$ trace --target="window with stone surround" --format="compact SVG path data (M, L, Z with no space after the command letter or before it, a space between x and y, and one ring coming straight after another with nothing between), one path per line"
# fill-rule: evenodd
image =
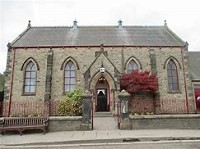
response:
M179 85L178 76L177 67L174 61L172 59L170 60L169 61L167 65L167 70L168 86L168 91L171 92L178 92L179 90Z
M24 75L24 86L23 93L26 94L35 94L36 90L36 76L37 70L35 64L31 61L26 65Z
M74 90L75 89L76 81L76 68L73 62L71 60L67 62L64 70L64 92L69 92Z
M138 70L138 66L136 62L132 59L128 64L127 67L127 73L130 73L135 70Z

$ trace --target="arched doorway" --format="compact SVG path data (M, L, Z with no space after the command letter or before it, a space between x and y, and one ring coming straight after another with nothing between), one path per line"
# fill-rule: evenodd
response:
M110 90L108 82L102 75L98 80L96 84L96 97L95 104L96 102L95 106L96 104L95 110L96 108L96 112L105 112L110 111Z

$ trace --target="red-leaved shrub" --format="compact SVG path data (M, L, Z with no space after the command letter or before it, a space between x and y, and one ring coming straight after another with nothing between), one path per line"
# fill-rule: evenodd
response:
M150 74L150 72L148 71L141 72L137 71L132 71L134 72L130 73L123 74L120 80L120 88L121 90L125 89L128 93L132 95L138 93L146 93L155 94L158 88L158 80L155 74Z

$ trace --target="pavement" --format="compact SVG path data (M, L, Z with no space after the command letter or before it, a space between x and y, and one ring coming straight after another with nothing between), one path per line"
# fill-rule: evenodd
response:
M174 140L200 140L200 130L167 130L168 129L156 130L158 129L151 130L147 129L149 130L103 130L81 131L73 131L51 132L45 134L41 133L28 133L24 134L21 136L18 134L9 134L1 135L0 138L0 149L1 147L16 146L36 145L65 144L74 144L95 143L104 143L125 142L130 142L149 141L153 141Z
M145 129L139 130L121 130L117 129L116 119L108 117L99 117L94 119L94 130L90 131L69 131L53 132L49 132L44 135L43 133L25 133L21 136L18 134L12 134L8 133L4 135L0 135L0 148L15 148L21 146L53 145L64 144L80 144L101 143L114 143L133 142L152 141L156 141L189 140L196 140L200 141L200 129L193 130L183 129L152 129L154 130L149 129L143 130Z

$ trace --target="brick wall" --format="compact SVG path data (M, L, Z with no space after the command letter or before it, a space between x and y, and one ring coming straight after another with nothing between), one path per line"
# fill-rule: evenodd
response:
M134 95L136 96L132 96L130 101L129 104L129 113L130 111L133 115L135 113L140 114L151 113L155 113L154 99L153 98L150 94L149 96L147 95Z
M30 100L26 101L22 100L18 100L16 101L12 101L11 106L11 112L10 116L45 116L49 115L50 116L58 116L59 114L58 109L60 101L61 100L51 100L47 101L41 100ZM4 116L8 116L8 111L9 103L8 101L4 101L3 104L3 114Z
M131 99L129 103L129 112L133 114L169 114L176 114L187 113L186 102L185 100L181 99L178 100L174 98L171 99L169 98L158 100L154 99L153 96L141 95L136 95L133 97L131 97ZM156 107L159 107L157 110Z

